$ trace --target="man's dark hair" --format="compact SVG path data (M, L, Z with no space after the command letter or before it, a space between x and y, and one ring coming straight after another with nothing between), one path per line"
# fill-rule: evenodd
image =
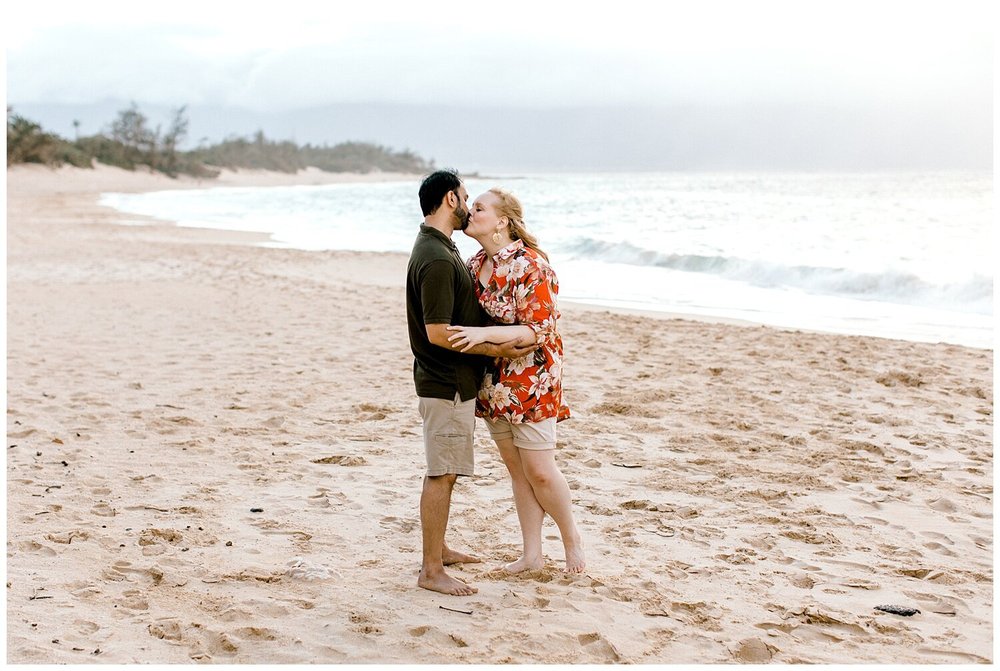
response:
M419 198L422 211L424 216L432 215L437 210L448 191L457 191L462 183L457 171L453 169L437 170L424 178L419 190Z

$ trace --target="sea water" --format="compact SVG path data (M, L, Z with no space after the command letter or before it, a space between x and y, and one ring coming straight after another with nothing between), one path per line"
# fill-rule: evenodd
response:
M947 173L653 173L547 174L465 179L471 198L497 184L512 190L524 203L526 223L549 255L560 281L560 299L613 307L727 318L800 329L993 347L992 173L951 172ZM166 219L184 226L270 232L274 245L313 250L329 249L409 253L421 219L415 181L258 188L222 188L104 195L101 202L123 211ZM476 242L457 232L454 238L465 257L479 249Z

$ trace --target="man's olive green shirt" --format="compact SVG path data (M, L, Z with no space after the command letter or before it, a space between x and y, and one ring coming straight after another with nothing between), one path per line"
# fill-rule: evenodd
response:
M413 373L417 396L453 400L457 391L463 402L476 397L487 361L485 357L448 350L431 343L427 336L425 324L444 324L468 326L483 326L489 322L475 295L472 277L452 240L439 231L422 223L409 259L407 271L407 314L410 345L414 356Z

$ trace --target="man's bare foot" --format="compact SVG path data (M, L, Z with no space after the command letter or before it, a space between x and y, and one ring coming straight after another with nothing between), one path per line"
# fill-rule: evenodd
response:
M423 569L418 576L418 586L425 589L451 595L464 596L471 595L477 592L478 589L449 576L442 571L433 575L428 575Z
M541 569L544 564L543 560L540 558L531 559L523 557L514 562L507 564L503 567L506 572L512 573L516 573L528 570L534 570Z
M586 566L586 562L581 539L578 536L573 542L564 544L566 559L566 571L569 573L582 573Z
M449 548L445 548L442 554L442 560L445 566L460 563L477 563L481 562L481 559L475 556L466 554Z

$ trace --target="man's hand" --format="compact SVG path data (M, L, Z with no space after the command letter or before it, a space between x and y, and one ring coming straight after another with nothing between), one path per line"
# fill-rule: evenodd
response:
M534 342L526 345L521 345L519 340L514 340L497 346L497 356L508 359L518 359L534 351L538 346Z

